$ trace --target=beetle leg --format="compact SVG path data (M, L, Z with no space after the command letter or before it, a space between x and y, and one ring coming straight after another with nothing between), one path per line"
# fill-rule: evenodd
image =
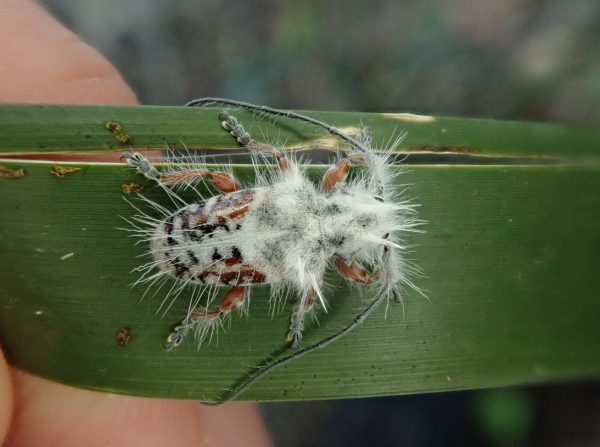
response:
M125 159L129 165L133 167L140 173L164 187L186 183L189 184L201 178L207 178L217 190L223 193L228 193L240 190L240 184L233 174L221 171L213 171L198 168L194 169L185 169L163 173L159 172L149 160L143 155L139 153L126 152L122 154L121 159Z
M190 330L196 328L200 343L205 337L210 336L212 332L216 327L214 323L219 323L221 318L225 316L235 309L243 305L248 295L248 287L244 286L235 286L225 293L221 302L217 308L210 310L202 306L195 307L179 325L175 327L174 331L168 336L166 346L167 350L171 350L180 345L187 334Z
M311 288L302 299L295 303L290 320L289 331L286 338L286 341L291 343L293 349L298 347L303 336L304 324L304 317L313 310L317 296L317 292Z
M191 183L201 178L207 178L216 189L222 193L228 193L237 191L241 188L240 183L233 174L221 171L212 171L205 169L187 169L183 170L164 173L160 173L159 182L164 185L174 185L184 183Z
M221 112L219 115L222 127L227 131L243 146L254 153L259 153L269 155L275 158L280 170L285 171L290 169L290 162L285 156L284 152L281 150L272 146L262 143L260 143L253 139L238 120L234 117L225 112Z
M344 278L348 280L360 283L370 283L378 279L380 274L377 270L370 276L362 266L355 262L346 263L343 258L337 257L334 261L334 265L340 275Z
M338 161L328 169L323 177L321 184L321 189L325 192L330 192L337 184L345 181L347 177L350 167L356 165L362 165L366 163L366 159L364 155L357 153L348 155L350 156L343 158Z

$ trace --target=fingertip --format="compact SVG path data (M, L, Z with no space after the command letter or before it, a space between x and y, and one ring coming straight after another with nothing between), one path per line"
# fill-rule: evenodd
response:
M11 421L13 404L12 385L9 369L2 351L0 349L0 445L6 436Z
M7 440L12 447L41 445L52 447L123 445L146 447L170 445L190 445L219 447L245 445L270 446L270 440L255 405L233 403L217 408L201 407L196 401L180 401L122 396L79 389L56 383L14 369L13 378L15 389L15 399L19 404L14 413L13 423Z
M268 446L272 445L272 441L264 425L264 421L257 405L249 402L232 402L216 407L202 407L204 424L205 424L204 437L205 445L217 447L223 447L244 445L255 446Z
M111 445L144 446L183 445L201 445L203 429L200 409L191 402L149 399L115 395L79 389L56 383L34 376L22 371L13 369L13 378L15 389L15 399L19 404L14 413L13 423L7 440L12 447L42 445L49 447L58 446L65 447L85 445L89 447Z
M2 83L0 83L0 102L57 103L74 103L133 104L137 103L137 98L117 71L98 51L81 41L79 37L66 28L38 4L29 0L0 0L0 60L4 61L2 67Z

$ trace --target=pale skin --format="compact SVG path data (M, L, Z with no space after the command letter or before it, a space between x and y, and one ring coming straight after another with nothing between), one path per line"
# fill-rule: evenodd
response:
M0 444L14 446L95 446L118 445L151 447L168 445L219 446L235 446L239 445L270 446L271 442L255 404L233 403L214 408L203 407L192 401L175 401L126 397L77 389L36 377L10 366L0 351ZM136 97L113 66L98 53L65 28L35 3L28 0L0 0L0 102L45 103L137 104Z

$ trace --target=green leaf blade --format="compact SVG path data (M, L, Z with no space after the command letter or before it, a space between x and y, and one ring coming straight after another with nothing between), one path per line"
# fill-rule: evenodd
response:
M427 274L416 283L427 291L430 302L413 293L407 292L404 317L399 306L378 309L361 327L343 339L269 375L243 395L242 399L273 400L385 395L565 380L600 375L600 316L598 300L600 289L600 168L589 141L584 149L564 144L557 154L571 160L578 157L592 162L500 165L427 164L411 166L397 181L411 185L408 194L420 204L420 217L427 221L426 233L411 236L410 243L415 245L413 259ZM76 386L135 395L199 399L214 399L283 345L291 302L283 313L270 317L267 287L253 290L249 319L233 317L231 327L220 333L218 342L197 350L192 341L169 353L161 345L188 306L183 296L165 314L156 312L164 293L140 301L145 289L128 286L138 278L130 271L145 260L139 257L146 250L116 227L128 226L119 216L130 217L135 211L124 201L121 186L131 181L145 185L143 194L167 206L168 202L161 192L123 165L83 163L71 165L83 168L60 179L49 172L57 163L3 160L0 164L10 169L25 168L24 178L0 177L0 338L11 362L33 373ZM348 322L367 300L331 274L330 312L319 316L320 326L310 325L305 344L331 334ZM11 132L2 144L5 151L19 147L38 152L40 148L31 142L45 137L30 127L28 140ZM213 112L197 114L203 117L195 126L215 128L214 137L226 145ZM60 130L53 150L81 150L81 145L69 143L68 125ZM389 135L391 118L368 117L375 135ZM136 128L113 109L93 109L97 116L121 121L126 131ZM150 123L156 118L148 108L133 108L129 112ZM544 141L524 145L527 154L543 155ZM238 166L234 170L246 182L252 182L251 168ZM117 339L122 328L129 329L130 341L121 347ZM156 135L151 147L160 147L159 140L171 141L178 130L171 135ZM495 153L511 156L516 139ZM189 138L204 148L214 143L202 143L203 133ZM455 119L454 128L469 127L472 121ZM336 114L336 121L347 122L356 115ZM98 119L98 134L113 138ZM106 150L96 142L83 149ZM311 174L318 178L323 168L311 168ZM443 140L435 144L451 146L457 141ZM493 148L492 133L483 138ZM142 137L131 131L135 143Z

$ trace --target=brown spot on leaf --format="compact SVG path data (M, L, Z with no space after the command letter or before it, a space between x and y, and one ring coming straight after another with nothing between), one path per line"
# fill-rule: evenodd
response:
M24 169L23 168L11 169L5 166L1 165L0 166L0 177L10 177L15 178L24 177L25 173Z
M129 195L135 193L141 192L144 188L144 186L133 182L131 182L121 185L121 189L123 193Z
M118 123L110 121L106 121L104 127L108 130L114 134L116 140L122 144L126 144L131 143L131 136L123 132L123 127Z
M128 327L124 327L119 330L119 332L117 336L117 343L119 347L125 347L129 342L131 337L130 330Z
M68 174L78 171L79 171L83 168L76 167L72 167L56 165L50 170L50 174L55 176L59 178L63 178Z

